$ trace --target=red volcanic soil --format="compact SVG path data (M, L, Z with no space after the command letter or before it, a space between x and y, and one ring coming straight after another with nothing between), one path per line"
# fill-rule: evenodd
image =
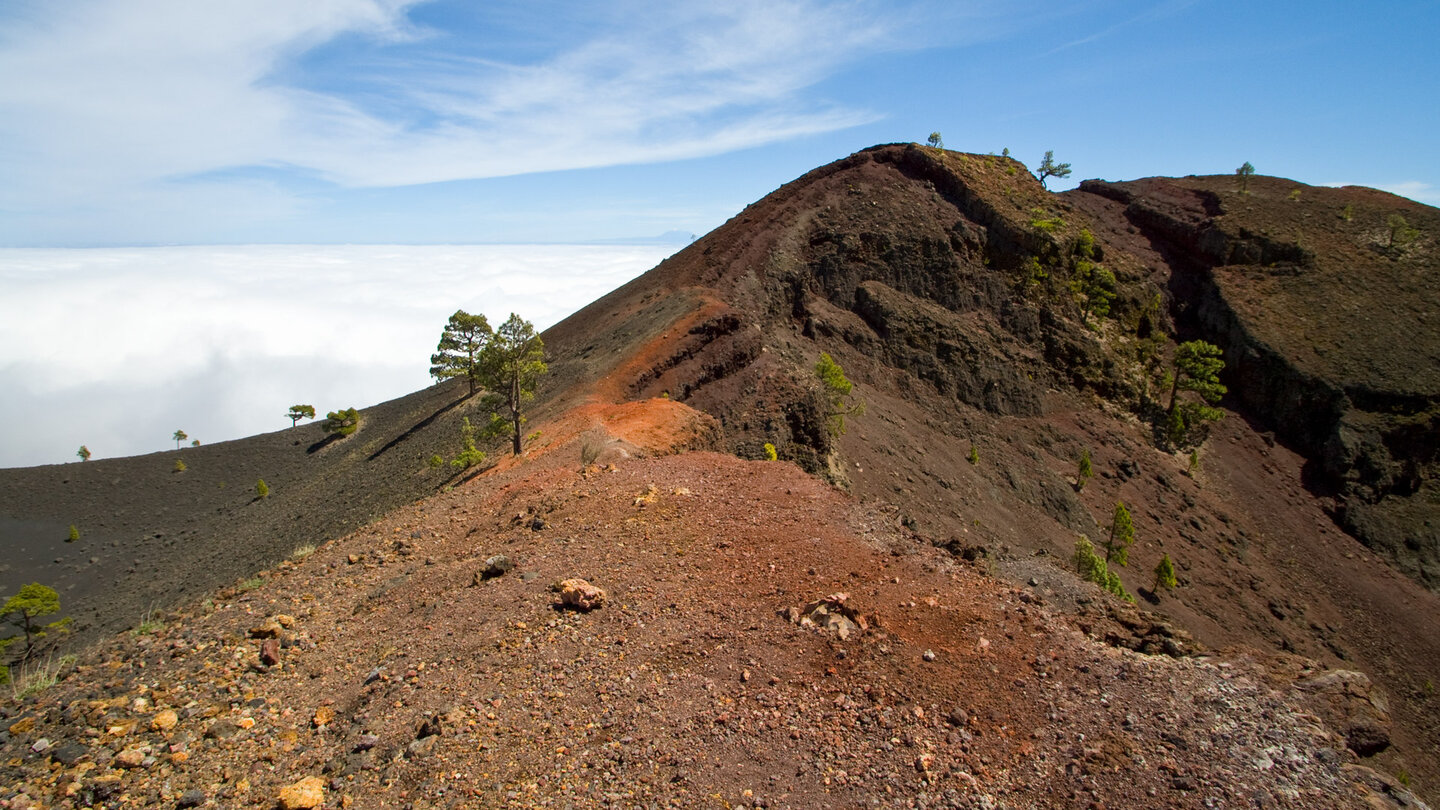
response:
M707 452L628 458L580 475L577 440L403 509L296 562L264 573L260 589L223 591L204 606L166 615L163 630L101 644L56 686L10 710L3 778L33 806L273 806L287 788L313 777L327 807L673 806L1198 807L1210 806L1351 807L1384 795L1385 779L1354 764L1342 741L1290 703L1249 656L1151 657L1086 637L1152 624L1120 606L1068 617L1074 604L1102 605L1101 593L1042 565L1034 586L1016 587L915 539L892 521L786 463L752 462ZM785 613L841 592L865 626L846 637L792 623ZM574 576L606 589L606 602L591 613L562 609L551 584ZM684 407L650 407L658 434ZM515 565L487 580L480 573L497 553ZM1187 635L1162 623L1153 630L1183 648ZM260 661L270 635L274 664Z

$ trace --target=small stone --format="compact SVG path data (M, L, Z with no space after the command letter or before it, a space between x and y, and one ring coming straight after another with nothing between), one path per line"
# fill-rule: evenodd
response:
M301 780L282 789L279 794L279 804L283 810L311 810L324 804L324 781L321 777L311 776Z
M335 710L330 706L322 705L316 709L311 721L313 726L317 728L322 728L332 723L335 718Z
M228 719L219 719L212 723L205 733L205 737L213 739L229 739L233 737L238 733L239 729L237 725Z
M277 621L273 618L267 620L260 625L249 630L250 637L256 639L279 639L283 629Z
M347 556L347 564L354 565L359 563L361 558L355 554L351 554Z
M406 751L406 757L412 759L423 757L431 753L435 747L439 740L439 736L427 736L415 740L408 744Z
M66 767L72 767L88 754L88 749L83 745L76 743L62 743L49 751L50 757L56 762Z
M962 708L956 707L951 710L946 719L952 725L962 728L968 724L968 713Z
M176 712L172 710L166 709L153 716L150 723L151 730L165 732L172 730L178 723L178 716Z
M482 569L475 575L475 584L504 575L514 568L514 563L507 555L499 554L487 558Z
M936 654L931 650L927 649L922 656L925 661L929 662L933 662L936 658Z
M561 604L583 612L587 612L602 606L606 600L607 596L606 592L582 579L572 578L559 582Z
M354 748L354 752L363 752L373 748L379 743L380 739L376 734L365 733L359 736L356 741Z
M34 730L35 726L35 719L32 715L22 718L9 726L8 730L11 735L18 735L28 733Z
M201 806L206 802L206 795L203 791L196 789L190 789L181 794L177 800L177 808L189 808Z
M296 622L295 618L288 614L278 614L274 617L274 621L281 627L285 629L293 628Z
M260 655L260 660L262 664L268 667L274 666L280 662L280 645L278 639L274 638L268 638L261 644Z
M130 769L141 767L145 763L146 755L142 750L134 748L128 748L115 755L113 762L120 767Z

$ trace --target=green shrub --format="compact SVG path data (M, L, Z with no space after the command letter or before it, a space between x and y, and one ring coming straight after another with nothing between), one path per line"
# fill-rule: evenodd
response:
M185 472L188 468L184 461L180 459L176 459L173 469L174 473L180 473Z
M439 469L445 465L445 460L440 454L434 454L427 461L428 466L432 469Z
M845 434L844 422L847 416L858 416L865 412L865 402L852 400L853 383L846 377L842 369L829 354L823 352L815 367L815 372L822 385L829 409L826 415L828 431L833 438Z
M1030 212L1032 216L1030 225L1037 230L1047 233L1052 233L1063 226L1063 221L1058 217L1052 217L1043 208L1035 207Z
M581 473L586 474L591 466L596 462L604 448L606 435L601 428L593 428L582 435L580 447Z
M460 468L467 469L484 461L486 454L477 448L475 440L476 429L472 426L469 419L465 416L462 420L461 434L462 440L462 449L451 463L452 466Z
M1093 476L1092 458L1087 447L1083 450L1079 460L1077 479L1077 490L1082 490L1086 484Z
M1158 596L1161 588L1174 589L1178 583L1172 562L1166 553L1154 569L1154 584L1151 590Z
M974 465L978 464L980 457L976 445L972 442L969 453L966 460L971 464Z
M164 628L164 623L153 607L143 614L139 623L136 628L132 631L132 635L148 635L159 631Z
M323 425L324 432L342 437L351 435L357 431L362 420L357 410L352 407L342 410L328 412L326 421Z
M58 671L73 663L76 658L72 655L67 655L58 660L33 661L22 666L10 677L11 692L14 699L19 700L41 693L55 684L58 679Z
M262 499L268 497L270 493L270 488L263 479L257 479L256 489L257 497Z
M69 526L67 542L77 542L80 538L80 533L77 526L74 523Z
M778 460L778 455L775 446L771 443L764 443L764 451L766 460L770 461L774 461Z
M1094 549L1087 536L1082 535L1075 543L1073 561L1080 576L1088 581L1096 583L1117 597L1133 603L1135 598L1125 590L1123 582L1117 573L1109 570L1105 560L1094 553Z

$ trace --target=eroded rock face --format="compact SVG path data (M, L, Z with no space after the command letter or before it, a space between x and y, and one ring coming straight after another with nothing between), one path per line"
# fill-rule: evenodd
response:
M1266 177L1251 195L1239 195L1228 178L1193 177L1119 182L1086 181L1073 195L1094 194L1124 204L1124 218L1156 245L1167 264L1172 308L1183 312L1182 325L1225 350L1227 384L1237 401L1313 462L1317 482L1342 497L1335 516L1346 530L1391 559L1397 568L1431 588L1440 588L1440 335L1430 318L1440 304L1440 290L1426 281L1440 268L1433 246L1388 244L1382 222L1398 214L1425 233L1440 230L1440 211L1370 189L1300 188L1292 182Z
M1364 673L1346 670L1334 670L1299 681L1294 685L1301 704L1320 717L1332 728L1344 737L1348 748L1361 756L1371 756L1388 748L1391 742L1389 713L1385 698Z

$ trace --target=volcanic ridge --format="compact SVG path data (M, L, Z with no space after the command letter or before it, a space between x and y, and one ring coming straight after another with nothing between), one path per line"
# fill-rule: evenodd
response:
M57 588L73 623L69 656L16 666L17 683L40 672L56 682L0 701L0 807L1306 807L1421 807L1440 792L1440 328L1440 211L1368 188L1321 188L1270 177L1151 178L1050 193L1017 160L908 145L872 147L797 178L645 274L544 333L550 368L532 405L526 451L466 472L427 463L457 450L461 418L483 416L459 380L367 409L354 436L326 440L317 424L171 453L0 472L3 593L38 580ZM1166 439L1164 373L1179 342L1204 339L1223 350L1224 417L1176 446ZM1137 540L1119 574L1133 604L1075 576L1076 539L1104 540L1116 502L1129 506ZM840 364L865 408L834 431L833 404L814 371L823 353ZM1084 312L1074 290L1081 257L1114 273L1116 294L1105 315ZM1179 587L1150 589L1162 554L1174 561Z

